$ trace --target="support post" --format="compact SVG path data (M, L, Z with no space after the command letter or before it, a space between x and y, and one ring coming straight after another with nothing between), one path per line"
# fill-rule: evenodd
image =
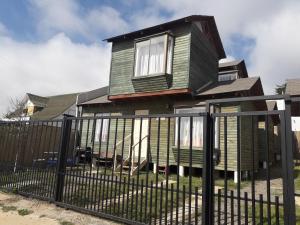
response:
M182 177L186 176L185 175L184 170L185 172L184 167L185 166L179 166L179 175Z
M61 132L62 132L60 141L60 145L58 155L57 162L56 181L55 194L54 198L56 202L61 202L63 197L64 180L65 176L67 157L68 145L70 137L72 124L72 120L67 118L67 116L64 116L62 124Z
M283 189L284 211L284 224L291 225L296 224L295 207L295 199L294 192L295 194L294 183L294 171L293 150L293 146L291 120L291 101L290 97L285 97L285 110L283 118L281 130L282 140L282 155L283 177Z
M203 119L204 123L203 122L204 132L204 144L203 148L204 150L203 179L203 183L202 210L202 224L209 225L213 225L214 223L214 186L213 173L214 169L213 158L213 121L210 115L209 111L208 110L206 115Z

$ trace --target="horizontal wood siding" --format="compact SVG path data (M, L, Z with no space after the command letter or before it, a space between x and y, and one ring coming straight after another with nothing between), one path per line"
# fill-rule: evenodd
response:
M259 152L257 151L258 147L258 143L260 138L258 130L258 118L254 115L251 119L251 116L242 116L241 119L241 169L244 170L252 170L252 164L254 161L254 168L258 170L259 162ZM243 102L245 103L241 103L241 107L242 111L255 111L256 109L254 104L250 102ZM253 157L252 148L254 148L254 159ZM252 128L252 121L253 123L253 131ZM252 131L253 133L253 139L252 136Z
M158 144L158 119L154 118L151 121L151 128L150 151L151 162L156 163L157 161L157 149L159 148L159 165L167 165L167 152L169 152L169 165L176 165L189 166L189 149L181 147L180 151L180 163L177 162L178 151L175 145L175 131L176 119L171 117L170 124L170 130L169 149L167 149L168 143L168 131L167 129L168 119L164 118L161 119L160 128L159 146ZM149 109L149 114L174 113L173 109L168 109L166 106L168 101L162 101L158 102L141 102L131 103L129 108L129 106L125 104L117 105L112 105L108 107L96 108L86 108L84 115L92 115L88 113L100 112L98 111L107 112L111 111L123 115L134 114L135 109ZM245 118L241 118L240 136L241 138L241 170L250 170L252 166L251 143L252 145L251 134L251 121ZM227 130L228 171L237 171L237 121L236 117L227 117ZM117 130L117 139L116 143L122 142L123 122L119 119L117 129L116 126L116 120L111 120L110 136L108 146L108 151L112 153L114 149L115 130ZM216 168L218 170L224 170L224 118L220 118L219 122L220 126L219 130L220 134L219 136L220 150L220 161ZM192 163L193 167L203 168L203 149L192 149ZM242 109L240 105L225 105L221 107L221 112L238 112ZM257 121L255 121L255 129L254 134L255 140L255 159L257 159L258 155L257 147L256 146L258 142ZM131 138L127 138L124 143L124 159L128 156ZM125 130L125 137L131 134L132 124L133 121L127 119ZM116 148L117 153L121 155L122 147L120 143ZM100 150L105 152L108 143L105 143ZM258 160L255 160L255 168L258 168ZM83 143L86 139L83 133ZM99 145L95 144L95 150ZM93 143L90 139L88 143Z
M157 164L157 153L159 148L159 165L163 166L167 164L167 155L169 150L169 165L177 165L177 152L172 148L175 144L174 140L175 124L176 119L171 117L170 122L170 134L169 143L170 149L167 148L168 144L168 118L161 118L160 122L160 126L159 145L158 142L158 126L159 120L154 117L151 121L150 157L150 161ZM130 109L126 105L120 106L105 107L100 109L95 107L96 108L88 108L84 109L83 116L90 116L100 111L105 112L109 112L110 110L114 110L120 112L124 115L134 114L135 109L149 109L149 114L165 114L174 113L174 109L169 109L166 107L167 103L162 101L163 102L156 102L155 104L147 103L132 103ZM108 146L108 151L113 154L114 146L115 130L116 120L111 120L110 136ZM90 125L89 130L89 135L86 135L86 131L82 133L82 143L88 143L88 146L92 147L92 129ZM200 166L199 162L203 161L202 160L202 150L193 150L193 158L195 167L198 161L198 166ZM117 130L117 143L122 142L123 122L119 120ZM133 133L132 128L132 120L126 119L125 137ZM124 143L124 158L128 157L129 150L130 148L131 138L127 138ZM181 153L183 160L179 163L185 163L186 166L188 154L188 150L182 150ZM120 143L116 148L117 153L121 155L122 150L122 146ZM104 152L106 151L107 143L104 143L104 146L102 143L101 151ZM94 143L94 151L97 152L99 147L98 143ZM85 121L84 130L88 129L87 128L87 121Z
M127 94L140 92L157 91L166 89L165 83L160 83L162 82L155 83L154 82L150 89L147 82L139 82L136 91L133 84L132 79L134 71L134 40L128 40L120 42L114 42L112 46L112 56L110 78L110 87L109 94L114 95ZM189 59L190 39L190 25L186 25L179 27L175 28L171 31L174 35L174 49L172 69L172 81L168 88L173 89L188 88Z
M238 138L237 131L237 121L236 117L227 117L227 169L230 171L235 171L237 166L237 136ZM219 140L220 154L220 161L218 165L216 167L217 170L223 170L224 168L224 151L225 147L224 126L224 119L222 116L219 120L220 134ZM227 113L236 112L240 111L240 107L237 105L233 105L235 106L222 106L220 110L222 114L223 113Z
M218 57L216 53L207 39L195 24L192 24L191 29L191 39L190 62L190 70L189 85L192 90L196 91L203 86L208 83L217 81L218 73Z
M132 79L132 81L134 88L136 92L151 92L164 90L169 89L172 83L172 75L168 75L164 74L165 75L153 76L147 76L142 78L136 79Z

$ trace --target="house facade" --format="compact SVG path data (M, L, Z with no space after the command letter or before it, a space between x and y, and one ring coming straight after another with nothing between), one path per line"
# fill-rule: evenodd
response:
M245 96L254 96L263 95L262 85L259 77L248 77L246 66L243 60L219 63L219 60L226 57L222 43L213 16L190 16L184 18L107 39L107 41L112 43L112 54L109 86L79 95L78 100L78 106L83 117L94 116L174 114L189 113L197 113L206 112L206 101L212 99ZM189 166L187 158L191 150L193 157L193 167L202 169L203 155L203 119L198 117L193 126L193 133L198 135L193 136L192 149L189 146L189 121L182 119L179 127L177 119L171 120L171 126L170 141L166 135L160 137L160 155L159 166L166 167L167 153L169 157L169 166L178 165L182 168ZM229 127L228 136L230 145L229 147L228 170L237 171L237 137L241 135L241 144L242 152L241 159L242 171L250 170L251 163L247 161L250 153L249 135L246 129L250 122L242 119L240 124L241 128L238 136L236 117L228 120ZM96 134L92 135L92 132L82 133L81 142L91 146L92 142L95 150L105 148L100 142L108 143L110 152L115 148L113 139L117 139L117 144L123 137L115 137L111 128L116 126L112 123L108 124L107 118L96 122ZM141 132L139 129L140 123L136 120L126 124L128 134L142 134L141 142L134 136L135 144L143 150L147 143L146 137L150 131L153 137L150 141L151 157L151 163L156 164L156 151L158 144L154 142L157 137L157 120L151 120L151 129L146 121ZM255 110L260 106L249 103L242 103L228 104L224 103L214 106L213 112L235 112ZM224 140L224 131L220 130L217 135L218 143L216 144L221 153L217 169L224 168L223 156ZM160 126L162 130L166 127L167 120L160 120ZM179 128L182 135L179 142L176 137L176 132ZM130 144L130 138L124 140L125 150ZM83 130L93 129L91 125L86 122ZM116 129L121 130L124 124L120 120ZM99 128L102 123L102 137L98 138ZM224 121L220 119L217 126L222 127ZM177 154L181 154L181 161L177 162ZM117 152L122 150L116 148ZM165 143L170 142L170 146ZM125 151L125 155L130 153ZM161 130L162 133L168 132Z

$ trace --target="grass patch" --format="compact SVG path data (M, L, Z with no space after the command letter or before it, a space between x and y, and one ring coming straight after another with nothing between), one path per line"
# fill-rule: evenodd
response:
M19 211L18 209L18 214L22 216L25 216L30 214L34 212L32 210L24 209L20 209Z
M295 191L298 192L296 191L300 192L300 166L295 166L294 171L294 175Z
M13 206L3 206L2 209L3 212L16 211L17 209L17 207Z
M60 225L74 225L74 223L67 221L62 221L61 220Z

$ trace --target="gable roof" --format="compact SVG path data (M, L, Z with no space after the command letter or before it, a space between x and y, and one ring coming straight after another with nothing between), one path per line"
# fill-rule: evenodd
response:
M82 93L78 96L77 106L83 105L96 104L109 103L112 101L108 100L108 86L106 86L88 92Z
M42 107L46 106L47 103L49 99L46 97L44 97L36 95L29 93L25 94L27 95L28 100L30 100L34 105Z
M219 68L230 67L239 65L240 63L244 61L245 60L233 60L231 61L219 63Z
M252 77L250 78L242 78L230 81L225 81L213 83L207 87L202 90L201 89L197 95L198 96L215 95L217 94L230 93L235 92L248 91L252 89L258 81L259 83L261 78L257 77Z
M205 23L206 27L205 28L205 33L204 33L215 48L217 52L220 59L226 57L226 54L216 25L215 20L213 16L201 15L192 15L185 17L164 23L150 27L145 28L131 32L116 36L105 39L105 41L112 42L120 41L128 39L133 39L141 37L150 35L156 33L161 33L161 32L172 28L179 25L189 23L196 21L200 21L201 23Z
M54 119L59 116L61 115L73 105L76 104L76 101L78 93L74 93L72 94L67 94L63 95L51 96L47 97L48 101L47 100L47 105L42 110L37 112L32 115L32 119L37 120L47 120Z
M108 86L104 86L106 87L103 87L93 90L79 94L78 97L77 105L82 105L80 104L85 103L91 100L93 100L99 97L101 97L108 94Z
M272 101L266 101L268 111L271 111L279 109L277 107L277 101L270 100Z
M239 78L246 78L248 77L248 73L245 62L244 60L235 60L227 62L219 63L218 69L219 67L219 73L227 72L231 70L233 71L237 71L239 76Z
M297 96L299 95L300 97L300 79L288 79L287 82L286 89L285 93L292 96Z

